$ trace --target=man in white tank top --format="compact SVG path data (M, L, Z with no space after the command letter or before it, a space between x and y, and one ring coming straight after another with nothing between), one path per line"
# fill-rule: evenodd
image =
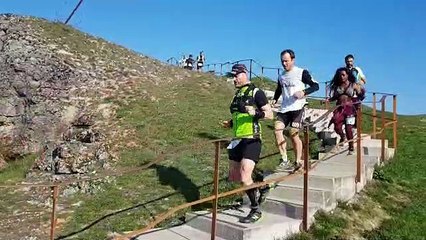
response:
M282 96L282 102L280 110L277 114L277 118L275 124L275 134L278 147L281 154L281 162L279 168L282 170L293 172L302 167L302 154L303 146L299 136L299 131L301 127L304 115L304 107L306 103L306 95L313 93L319 89L318 82L314 81L308 71L294 65L295 59L295 55L293 51L288 49L281 52L281 62L285 72L278 77L277 86L274 96L274 104L276 103L280 96ZM290 136L292 141L295 154L295 162L291 165L287 159L286 146L286 141L284 137L283 130L287 127L289 127ZM307 88L304 86L306 85L310 86Z

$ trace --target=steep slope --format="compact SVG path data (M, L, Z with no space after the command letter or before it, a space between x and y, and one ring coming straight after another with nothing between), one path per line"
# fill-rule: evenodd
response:
M95 37L91 37L72 28L59 23L52 23L45 20L28 17L21 17L7 14L0 16L0 124L1 154L7 160L12 160L19 156L42 151L47 155L51 154L59 143L65 140L86 138L86 142L101 141L110 145L109 139L116 139L120 131L113 133L105 130L110 128L116 105L109 100L129 101L138 96L148 100L151 96L149 91L136 94L137 86L143 84L155 86L179 81L188 76L187 73L165 66L161 62L151 59ZM56 164L41 158L36 168L56 172L61 170L50 166ZM77 146L75 151L71 150L68 152L76 152L82 146ZM86 129L86 125L91 126L88 134ZM99 137L107 134L106 138ZM108 134L115 134L112 138ZM84 118L77 121L82 115Z
M68 26L40 19L10 15L0 15L0 118L1 158L5 158L10 166L0 172L4 184L12 184L22 178L7 179L15 169L20 169L27 177L25 181L63 180L77 174L78 179L84 174L96 175L107 167L110 173L134 168L164 152L170 152L164 164L143 173L121 177L116 180L109 178L101 179L102 185L97 181L69 185L60 189L59 222L68 222L65 231L60 224L56 232L64 234L77 230L99 217L137 202L159 197L176 191L186 184L189 190L171 197L172 201L164 206L155 201L153 209L157 211L197 196L190 194L200 185L204 184L206 188L198 191L205 195L210 191L208 183L212 175L211 168L212 145L205 144L207 140L227 135L225 130L216 130L220 121L229 117L228 106L234 87L216 77L207 74L191 72L170 66L94 37L89 36ZM0 239L19 239L31 236L37 239L46 239L48 234L51 197L49 188L26 187L1 190ZM21 161L33 161L20 158L32 152L37 160L29 174ZM181 153L174 150L197 141L204 141L202 145L196 148L189 146ZM142 211L136 214L146 216L134 224L144 224L151 212ZM118 222L126 229L126 220L120 220L120 215L113 219ZM97 230L103 236L108 232L102 225ZM198 168L202 170L195 176L191 176ZM80 192L89 192L94 195L85 195Z

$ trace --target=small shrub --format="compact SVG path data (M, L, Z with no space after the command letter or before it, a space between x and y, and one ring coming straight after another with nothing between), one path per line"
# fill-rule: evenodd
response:
M391 179L386 175L383 169L384 168L378 167L374 168L373 179L381 181L390 182Z

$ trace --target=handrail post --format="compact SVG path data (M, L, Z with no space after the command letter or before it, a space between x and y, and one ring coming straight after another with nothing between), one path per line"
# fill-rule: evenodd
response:
M329 102L327 98L328 98L328 94L329 94L328 92L329 90L327 82L328 83L326 80L325 85L325 100L326 98L325 103L325 107L327 111L329 108Z
M304 129L304 179L303 200L303 221L302 223L303 227L303 231L307 232L308 228L308 173L310 168L309 163L309 126L305 126Z
M361 182L361 174L362 158L361 147L362 141L361 143L362 125L362 111L361 106L358 106L357 109L357 125L356 123L357 131L357 165L356 182L359 183Z
M56 207L57 203L58 191L59 186L57 185L55 185L51 187L52 193L52 199L53 201L52 206L51 221L50 238L50 240L54 240L55 231L56 225Z
M376 109L376 94L377 93L373 92L373 107L372 111L373 115L373 134L372 132L373 138L376 138L376 126L377 122Z
M393 146L395 153L397 149L397 112L396 114L397 102L396 95L393 95L393 122L394 120L393 127Z
M213 201L213 211L212 216L211 235L211 240L214 240L216 235L217 218L218 198L218 194L219 174L219 169L220 149L220 141L216 141L218 142L215 142L215 153L214 172L214 192L215 198Z
M385 106L386 96L383 96L381 100L381 123L382 127L381 132L381 161L384 162L385 160L385 127L386 129L385 120L385 110L386 104Z
M249 68L250 67L249 79L251 82L252 76L252 64L253 60L251 58L250 60L250 64Z

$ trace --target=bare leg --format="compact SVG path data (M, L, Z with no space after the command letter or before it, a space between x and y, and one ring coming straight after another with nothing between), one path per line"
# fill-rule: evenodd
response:
M276 141L278 148L283 160L285 159L283 158L287 159L286 142L283 132L283 131L285 127L284 123L280 121L275 121L275 133Z
M248 186L252 184L253 184L252 173L254 169L255 165L254 161L249 159L243 158L241 162L240 174L241 176L241 181L244 186ZM246 191L251 203L251 208L254 209L258 209L259 206L256 197L257 188L253 189L250 189Z
M298 129L297 132L293 132L291 137L294 149L296 163L301 163L302 161L302 157L303 145L301 140L299 136Z

